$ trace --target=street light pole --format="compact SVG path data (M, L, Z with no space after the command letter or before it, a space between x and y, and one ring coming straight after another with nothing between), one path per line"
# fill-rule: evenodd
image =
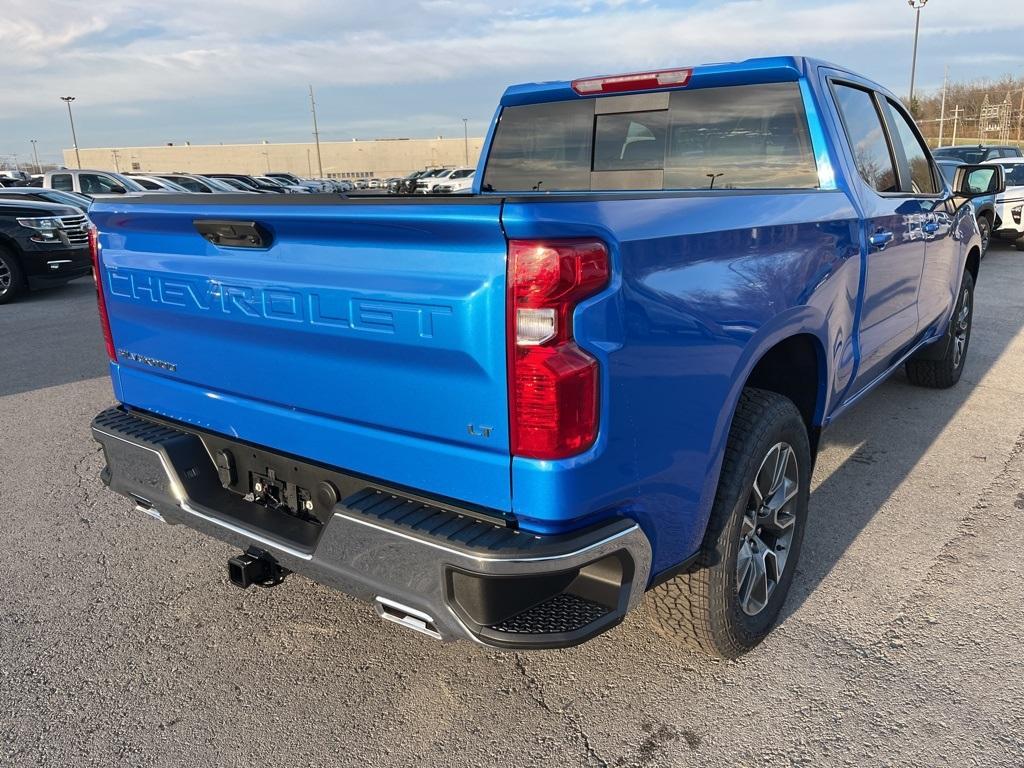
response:
M909 105L912 110L913 106L914 91L916 72L916 61L917 55L920 20L920 14L921 10L926 4L928 0L908 0L908 5L916 11L912 64L909 97Z
M41 174L41 167L38 159L37 148L37 140L33 139L29 141L31 142L33 149L33 155L37 174Z
M938 146L943 146L944 129L948 76L948 64L945 69L941 103L939 133Z
M315 139L318 162L318 178L323 178L323 171L319 135L317 123L316 106L312 85L310 83L309 90L313 123L313 131Z
M79 150L72 113L71 104L76 98L72 96L59 97L65 102L67 106L72 134L74 150L75 148L76 161L78 169L82 168Z
M468 118L462 118L464 125L465 158L465 163L468 167L469 161L468 134Z

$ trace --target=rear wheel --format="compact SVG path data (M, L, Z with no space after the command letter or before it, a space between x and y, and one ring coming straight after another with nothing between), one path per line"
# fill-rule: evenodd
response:
M932 388L948 388L954 386L962 375L970 340L973 317L973 298L974 282L970 271L964 271L959 297L948 329L943 341L936 342L941 348L934 350L927 348L919 355L908 360L905 367L908 378L915 385Z
M811 461L807 430L795 405L787 398L765 390L747 389L742 393L732 424L716 496L697 564L689 571L651 590L652 618L659 633L677 638L690 647L724 658L735 658L756 646L772 629L789 590L800 554L807 515Z
M981 243L980 246L982 258L986 253L990 245L992 234L992 224L986 215L978 218L978 225Z
M13 301L22 291L24 284L20 266L14 256L8 249L0 247L0 305Z

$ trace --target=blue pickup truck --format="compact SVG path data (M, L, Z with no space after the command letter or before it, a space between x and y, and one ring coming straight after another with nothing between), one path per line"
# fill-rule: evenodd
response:
M822 430L901 364L914 384L946 388L958 382L968 348L981 245L970 202L977 165L959 168L953 186L943 180L905 108L887 90L845 69L802 58L768 59L515 86L505 91L482 152L474 195L444 198L224 196L215 201L183 196L126 196L94 203L94 260L114 393L121 405L97 415L91 429L105 452L104 482L152 517L202 530L241 549L227 564L232 584L273 586L293 571L368 601L383 619L439 639L467 638L494 648L548 648L575 645L615 626L647 593L658 629L711 654L733 657L755 646L771 629L794 576L806 525L811 474ZM992 192L1003 182L984 168Z

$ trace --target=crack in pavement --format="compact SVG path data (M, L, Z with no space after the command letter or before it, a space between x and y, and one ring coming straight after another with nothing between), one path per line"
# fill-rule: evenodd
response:
M540 682L527 668L520 652L516 652L514 656L516 669L524 678L527 682L530 695L539 706L547 712L561 719L575 730L584 750L582 765L589 765L593 760L602 768L610 768L610 763L602 757L598 753L591 743L590 737L579 720L563 708L555 709L548 703L544 689Z

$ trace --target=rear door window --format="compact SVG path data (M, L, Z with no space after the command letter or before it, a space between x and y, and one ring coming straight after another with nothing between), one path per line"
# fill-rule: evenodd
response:
M485 170L484 191L558 191L818 188L817 168L798 84L793 82L610 96L505 108L502 113Z
M70 174L56 174L51 177L52 188L64 191L73 191L73 183Z
M836 84L834 90L858 171L868 186L880 193L891 193L899 191L894 164L881 119L872 95L868 91L848 85Z
M938 188L927 149L903 112L894 102L888 100L889 113L905 157L910 178L903 181L903 191L915 194L937 194Z

